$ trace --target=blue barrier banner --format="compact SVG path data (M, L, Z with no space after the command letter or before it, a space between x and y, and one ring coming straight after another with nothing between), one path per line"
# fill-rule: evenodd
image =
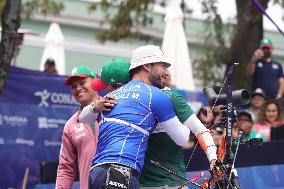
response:
M235 164L236 167L240 167L259 166L265 165L284 164L284 151L278 149L282 149L284 145L284 141L282 140L278 140L280 141L264 142L262 145L248 146L244 144L240 144ZM194 156L191 160L188 167L187 166L187 171L205 170L210 168L209 167L209 166L207 158L205 154L200 148L196 148L194 155ZM192 154L192 149L188 150L184 150L185 161L186 163L187 164ZM232 147L234 153L235 151L236 146Z
M8 103L0 103L0 165L1 169L0 180L0 188L7 188L11 187L16 188L21 188L21 184L23 179L24 173L26 168L29 168L28 183L27 188L32 188L39 183L39 164L43 161L58 161L58 158L60 150L62 133L66 121L74 114L78 107L77 108L51 107L41 107L37 105L16 104Z
M53 74L25 69L11 66L8 74L8 78L3 93L0 97L0 102L20 103L38 105L42 107L57 106L61 107L72 106L79 106L78 102L71 96L71 87L66 87L64 82L67 76L61 76ZM208 104L208 101L202 91L198 91L194 92L176 89L188 102L197 102L201 104Z
M284 165L272 165L268 166L259 166L251 167L237 168L238 178L239 183L241 189L284 189L284 178L283 180L284 172ZM34 188L39 189L53 189L55 188L55 184L39 184ZM204 181L204 178L210 178L210 174L209 171L204 171L205 175L197 180L197 183L200 184ZM192 172L187 172L187 178L190 179L200 174L201 171L196 171ZM79 189L79 185L77 181L73 185L72 189ZM192 184L189 184L188 187L190 189L198 189L198 187Z
M238 179L240 186L241 189L284 189L284 165L278 164L279 165L275 164L277 165L261 166L245 167L241 168L237 168ZM205 175L197 180L197 184L201 184L205 177L206 178L210 178L210 174L209 171L204 171ZM187 178L190 179L199 174L202 171L196 171L192 172L187 172ZM199 188L193 185L193 184L189 184L188 188L192 189L196 189Z
M8 74L8 78L2 95L0 97L0 102L20 103L37 105L43 107L57 106L61 107L72 106L78 106L78 102L72 97L71 92L71 87L66 87L64 82L66 77L48 73L24 69L11 66Z

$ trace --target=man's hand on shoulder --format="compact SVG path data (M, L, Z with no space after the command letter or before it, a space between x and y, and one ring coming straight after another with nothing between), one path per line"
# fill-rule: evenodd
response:
M106 111L111 111L111 110L117 102L115 101L115 97L113 96L104 96L106 97L101 97L93 102L91 103L93 112Z

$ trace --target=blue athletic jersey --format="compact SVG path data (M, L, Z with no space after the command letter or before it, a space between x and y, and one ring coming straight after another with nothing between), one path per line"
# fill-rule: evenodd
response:
M283 72L281 64L275 61L267 62L264 60L260 59L256 61L255 71L253 77L252 84L252 88L253 92L256 88L260 88L264 90L267 99L272 99L276 98L278 92L279 84L279 78L283 77Z
M176 116L171 102L167 95L157 88L146 84L144 82L137 80L133 80L125 85L113 91L110 95L116 97L117 103L112 110L113 111L103 113L103 117L108 118L114 118L134 124L148 131L151 133L156 126L157 122L164 122ZM130 126L121 123L110 121L102 122L99 127L99 139L96 154L92 162L92 166L105 163L117 163L131 167L135 169L140 173L143 167L144 161L144 156L147 146L148 140L148 136L140 131Z

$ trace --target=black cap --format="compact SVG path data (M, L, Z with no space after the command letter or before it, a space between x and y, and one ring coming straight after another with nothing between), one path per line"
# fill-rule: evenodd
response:
M237 117L239 118L239 117L243 115L247 116L250 120L251 121L252 121L252 117L251 113L247 110L240 110Z

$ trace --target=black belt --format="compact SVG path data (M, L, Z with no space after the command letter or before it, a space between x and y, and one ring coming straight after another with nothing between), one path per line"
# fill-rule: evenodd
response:
M137 170L127 166L119 164L114 164L122 167L124 167L130 170L132 176L136 176L137 177L139 175ZM97 166L97 167L101 167L107 169L111 167L111 165L114 165L112 164L108 163L106 164L102 164Z

